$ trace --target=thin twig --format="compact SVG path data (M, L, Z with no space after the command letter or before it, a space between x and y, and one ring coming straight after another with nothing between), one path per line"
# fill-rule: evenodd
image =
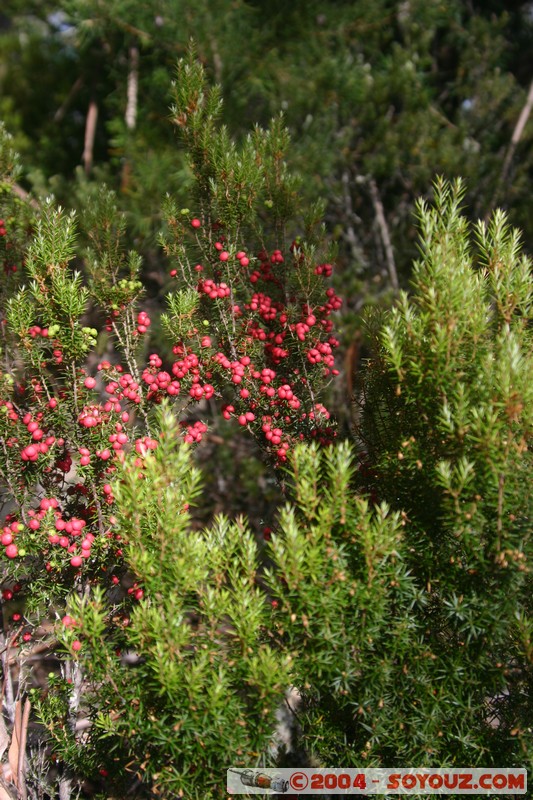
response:
M33 208L38 209L39 205L35 199L30 197L29 193L21 187L18 183L15 182L11 184L11 188L14 194L22 200L28 202Z
M96 128L98 113L98 107L95 100L91 100L88 110L86 119L85 134L84 149L82 159L85 168L85 172L88 176L92 168L93 158L94 144L96 132Z
M15 710L16 704L13 689L13 684L10 666L10 650L15 640L25 626L21 625L17 629L7 641L5 646L0 653L2 663L3 673L2 696L4 700L3 704L6 710L10 722L13 724L15 717Z
M350 247L352 253L352 257L364 267L368 266L362 245L355 232L354 223L361 223L360 219L354 210L350 188L350 174L347 168L342 173L341 181L342 187L342 203L339 199L339 204L344 212L346 223L343 227L343 237Z
M62 104L56 111L53 118L55 122L60 122L63 118L67 109L71 102L74 97L82 86L83 84L83 79L80 75L74 83L68 93L65 99Z
M213 58L214 71L215 75L215 80L217 84L222 84L223 74L223 65L221 57L218 48L216 39L213 37L211 37L210 41Z
M21 724L18 760L18 787L20 798L20 800L27 800L27 789L25 775L25 764L26 750L27 734L31 704L28 698L25 701Z
M502 187L507 180L511 164L518 144L521 138L531 112L533 105L533 82L532 80L526 100L515 126L511 139L502 167L501 171L494 193L491 203L489 205L489 213L497 203Z
M134 130L136 126L138 94L139 57L139 50L136 46L132 46L129 51L129 68L127 82L127 104L125 114L125 120L128 130Z
M69 777L62 777L59 781L58 787L59 795L59 800L71 800L72 779Z
M383 206L377 185L373 177L369 178L369 185L370 193L376 216L376 220L379 228L385 252L386 261L390 279L392 286L395 291L399 291L399 285L392 244L389 229L386 220Z

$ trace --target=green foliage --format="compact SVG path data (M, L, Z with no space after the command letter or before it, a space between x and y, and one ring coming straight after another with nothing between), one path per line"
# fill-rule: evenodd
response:
M7 131L4 124L0 121L0 218L3 222L0 226L0 268L2 272L0 280L0 300L3 304L19 284L25 252L32 229L34 214L31 205L23 201L16 192L22 169L13 138Z
M318 430L310 418L323 366L300 365L296 328L322 305L322 200L328 201L329 230L348 265L342 284L355 315L369 297L387 301L396 271L405 286L413 249L410 215L414 196L425 191L436 171L467 174L474 216L501 198L513 213L528 221L527 151L502 183L501 162L525 98L522 60L510 37L521 20L526 43L532 28L521 9L506 16L480 9L478 4L368 3L233 4L164 2L160 16L140 4L68 0L55 24L47 4L36 5L27 47L23 44L27 13L15 2L7 9L14 27L0 47L20 59L0 74L3 89L12 80L21 108L4 91L0 106L27 154L39 135L32 161L36 186L57 170L59 192L82 206L76 215L47 200L39 210L22 200L21 177L11 138L0 129L0 216L7 230L0 240L6 319L0 424L2 485L17 510L7 518L3 536L16 538L19 550L5 574L8 587L16 580L32 585L24 606L27 621L41 618L51 599L62 604L68 592L70 619L57 627L64 650L62 677L54 675L36 704L61 760L78 775L107 780L111 792L129 792L132 773L161 796L219 797L228 763L250 766L275 760L270 745L276 710L291 684L300 691L300 746L321 765L532 765L533 674L531 556L531 267L503 211L472 227L467 221L462 183L437 182L435 203L418 202L422 233L411 293L401 292L393 310L371 321L373 354L359 386L362 403L357 456L354 447L297 446L284 483L286 501L265 552L244 520L218 516L200 529L188 506L200 501L200 478L168 408L149 418L139 362L147 325L135 318L146 264L160 280L167 257L180 277L160 324L179 357L201 346L207 360L219 347L228 360L263 358L260 342L245 339L254 323L250 299L252 269L263 266L283 328L268 331L287 340L289 372L310 404L288 438ZM132 451L121 464L101 455L117 435L116 406L102 416L83 372L97 340L86 318L91 297L127 360L129 393L150 438L125 441ZM97 536L80 574L68 549L53 546L58 521L83 520ZM187 154L176 158L164 118L167 63L185 51L192 31L205 68L189 55L178 63L171 116ZM70 183L90 102L101 110L93 147L97 171ZM53 89L31 104L30 78L47 53ZM209 278L231 285L229 299L198 294L198 260ZM296 162L303 165L304 181L294 182L286 163L289 130L297 135ZM236 390L218 364L204 376L221 396ZM124 119L137 64L138 95L135 125ZM51 442L34 457L33 416ZM61 499L61 507L37 512L43 494ZM69 264L82 254L89 290ZM239 329L236 296L253 324ZM300 210L309 196L322 198L303 219ZM270 268L273 247L285 248L285 258ZM93 413L99 417L97 431L80 423ZM81 736L75 729L80 716L91 723ZM67 485L73 453L77 484ZM242 470L241 486L253 481L253 470ZM153 255L156 230L165 253ZM157 355L146 372L156 383ZM132 233L144 256L128 249ZM209 69L223 88L209 88ZM249 135L249 113L261 122ZM52 134L63 119L62 144ZM181 208L189 191L194 209ZM223 95L227 125L219 121Z
M227 128L218 122L222 106L220 87L208 87L204 68L196 59L195 51L191 50L188 57L180 60L173 88L172 119L187 150L189 163L195 179L195 199L199 204L198 212L206 212L233 236L242 228L255 230L257 236L261 223L268 230L269 224L278 230L293 218L298 204L296 190L298 181L289 173L285 160L289 136L281 117L274 119L266 131L258 127L237 146Z
M189 196L192 172L175 152L173 137L162 110L168 105L169 72L194 40L200 61L221 89L203 93L188 119L196 128L195 168L206 189L214 168L222 171L234 138L244 140L253 123L264 127L281 111L292 138L291 164L305 176L298 189L308 203L319 196L327 205L328 235L339 247L343 269L342 284L348 296L347 333L360 326L360 309L367 301L388 304L395 289L391 266L397 271L400 284L406 286L414 253L412 214L416 197L426 193L435 174L463 175L468 184L471 213L475 218L500 203L509 210L513 224L521 225L527 245L532 241L529 182L531 127L525 126L505 176L501 171L528 92L533 27L528 3L429 3L417 0L395 6L386 0L296 3L291 5L238 0L229 6L219 0L198 0L193 7L181 0L163 0L156 6L123 0L108 8L95 0L62 0L57 4L9 1L5 7L6 25L0 36L0 48L5 66L0 75L1 113L27 158L35 185L42 187L53 176L54 190L63 205L70 203L79 180L72 176L83 152L89 104L95 103L99 111L95 134L92 177L118 190L120 209L128 213L128 234L159 269L162 265L154 245L161 227L160 202L163 187L183 204ZM220 133L216 165L205 160L213 122L205 122L206 102L216 112L222 95L225 103L226 145ZM233 167L226 180L239 196L239 171ZM183 96L179 78L175 86L177 108L194 98ZM242 142L242 170L255 146ZM228 218L224 191L217 195L221 217ZM240 213L247 214L247 196L240 197ZM281 197L273 201L283 221ZM125 120L134 104L134 122Z
M458 697L462 715L476 736L450 735L456 722L448 721L442 742L455 757L486 762L499 756L519 764L521 748L531 758L531 701L527 688L531 681L531 571L528 563L531 553L531 455L527 445L532 430L531 343L531 264L520 251L518 233L507 226L504 215L496 211L488 225L479 222L471 244L469 228L461 211L462 186L438 183L434 207L419 204L422 259L415 265L412 298L405 295L376 332L376 355L364 378L363 435L367 451L368 489L406 515L407 564L425 597L419 612L425 639L436 657L435 670L448 661L462 681L449 695ZM498 720L492 729L486 721L492 718Z
M82 598L72 597L68 611L77 622L59 634L69 650L74 639L83 641L79 655L86 681L83 701L93 725L74 753L55 724L62 686L52 686L39 711L49 727L60 754L84 774L92 776L103 767L119 782L127 779L126 762L165 796L222 797L222 777L229 763L254 764L268 746L274 723L274 714L289 679L287 655L272 646L269 628L270 604L257 583L258 554L254 538L242 518L232 522L221 516L202 531L192 531L188 507L199 496L199 471L191 465L190 447L180 443L174 416L164 408L158 417L159 446L140 472L134 457L128 459L116 484L117 522L120 529L125 562L144 594L126 617L116 612L109 597L96 590Z

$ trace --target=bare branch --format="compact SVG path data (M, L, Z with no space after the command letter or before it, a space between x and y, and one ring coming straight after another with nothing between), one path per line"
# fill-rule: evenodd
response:
M514 129L508 149L504 159L501 171L494 193L492 200L489 206L489 211L493 209L497 202L503 185L507 180L512 161L518 144L521 138L531 112L533 105L533 82L532 80L525 103L522 109Z
M383 244L391 285L395 291L399 291L399 285L392 244L389 229L386 220L383 206L377 185L373 177L369 177L369 184L370 193Z
M128 130L134 130L136 125L138 96L139 53L139 49L135 46L131 46L129 52L129 69L127 83L127 105L125 113L125 120Z
M25 699L24 708L22 715L22 718L20 732L20 740L18 758L18 784L20 800L27 800L27 789L25 776L26 768L25 759L26 761L26 751L27 735L31 705L29 699Z
M83 84L83 79L80 75L73 84L61 106L57 109L54 115L54 122L60 122L63 118L69 105Z
M11 188L14 194L22 200L27 202L34 208L39 208L38 202L34 199L30 197L29 193L25 190L17 183L12 183Z
M72 794L72 782L71 778L67 777L62 777L59 781L58 787L59 793L59 800L71 800Z
M367 266L367 262L363 247L355 231L354 223L362 222L354 211L350 189L350 176L349 172L346 168L342 174L341 181L343 190L343 194L341 207L345 215L346 223L343 227L343 237L350 247L353 258L363 266Z
M98 113L98 107L95 101L91 100L88 110L86 120L84 149L82 159L85 168L85 172L88 176L92 168L93 158L94 144L96 132L96 128Z

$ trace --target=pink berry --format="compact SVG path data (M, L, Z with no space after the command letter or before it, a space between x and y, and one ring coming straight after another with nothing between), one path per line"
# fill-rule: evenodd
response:
M71 566L75 567L76 568L80 567L82 564L82 560L81 556L75 556L71 558L70 562Z
M18 553L18 549L16 545L15 544L11 544L6 547L5 553L7 557L12 559L17 557Z
M88 389L93 389L96 385L96 380L92 377L87 377L84 382L85 387Z
M71 647L73 651L77 652L81 649L82 645L80 641L78 640L74 640Z

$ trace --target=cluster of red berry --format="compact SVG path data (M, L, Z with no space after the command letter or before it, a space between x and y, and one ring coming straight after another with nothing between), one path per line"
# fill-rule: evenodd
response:
M171 269L171 277L180 276L186 285L197 290L200 300L199 314L214 332L207 335L193 325L188 336L174 345L174 354L180 357L167 370L162 370L156 356L150 356L150 366L143 372L143 381L150 386L148 398L157 402L166 394L173 396L185 393L198 402L216 396L222 400L222 416L247 427L278 462L286 460L288 451L296 441L313 438L325 442L333 439L334 431L327 412L315 403L315 393L324 379L339 374L334 365L334 349L340 344L332 334L332 313L340 308L341 302L333 288L324 286L320 279L330 277L333 269L329 263L309 265L301 241L293 241L287 257L279 247L269 252L264 247L254 256L229 242L220 232L220 224L209 226L194 216L189 223L202 253L201 261L192 268L186 257L178 255L178 268ZM183 219L179 235L187 237L187 223ZM268 436L270 419L277 434ZM194 272L203 274L195 283ZM254 286L254 292L247 291L250 284ZM177 379L171 382L169 372ZM233 398L228 396L233 385ZM212 237L217 230L216 242Z
M136 466L142 473L148 453L158 447L157 435L141 435L134 428L135 420L146 419L150 407L166 398L179 399L188 416L179 422L185 443L198 444L207 432L205 401L216 399L224 418L248 429L278 466L286 461L296 442L313 439L328 445L336 434L327 410L314 397L324 379L339 374L334 366L334 351L339 342L332 334L332 315L342 304L334 290L323 285L332 272L330 263L310 263L298 241L287 251L261 249L256 255L227 241L218 229L195 217L186 224L202 254L170 272L199 297L186 334L173 343L172 355L167 364L159 353L151 352L145 367L138 370L134 351L125 352L127 367L102 360L93 376L69 361L70 357L65 331L42 316L22 334L23 347L36 353L25 386L16 385L5 399L0 399L0 425L7 452L7 472L26 499L17 516L6 517L1 542L17 576L32 555L50 575L75 576L88 569L118 582L110 567L121 555L120 535L113 531L113 477L127 450L133 451ZM138 283L122 280L110 298L106 328L114 333L125 332L123 341L139 343L149 332L151 320L146 311L133 312ZM82 327L80 337L87 346L95 342L96 331ZM144 589L135 585L129 593L134 600L142 599ZM74 652L82 647L78 638L71 643Z

